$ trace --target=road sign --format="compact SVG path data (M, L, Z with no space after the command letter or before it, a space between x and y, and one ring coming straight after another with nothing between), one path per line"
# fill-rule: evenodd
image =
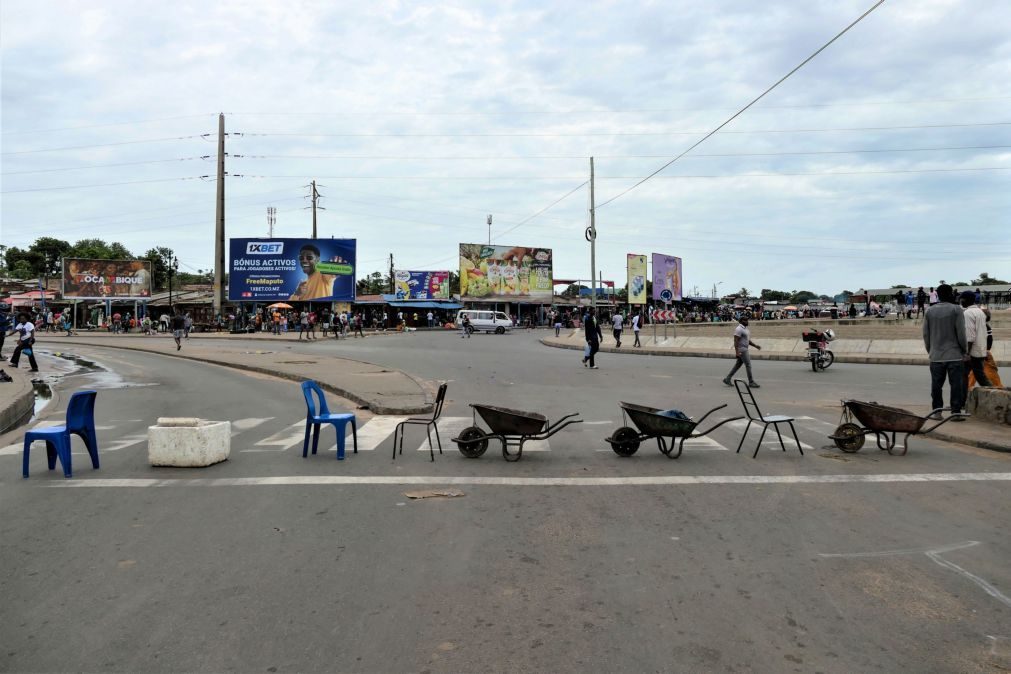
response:
M666 303L670 303L674 299L672 291L666 288L660 291L660 297L661 300Z

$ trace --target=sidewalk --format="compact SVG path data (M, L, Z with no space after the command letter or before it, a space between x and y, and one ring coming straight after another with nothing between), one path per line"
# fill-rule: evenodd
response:
M13 378L14 382L0 382L0 434L5 432L28 420L34 408L35 397L31 379L32 374L22 362L22 369L15 369L4 361L0 366Z
M645 329L640 335L641 348L633 348L634 338L628 330L623 336L621 349L616 348L612 337L608 334L599 349L603 352L641 355L722 358L733 358L730 339L722 337L684 337L670 338L664 343L661 333L654 344L651 332L647 337ZM930 433L930 437L995 451L1011 452L1011 427L970 418L964 422L949 422ZM760 342L764 348L751 354L752 359L802 361L807 360L806 354L792 351L798 342L803 350L806 346L803 340L764 338ZM836 353L836 362L845 363L899 364L927 366L927 356L891 355L885 353L843 354ZM541 343L548 346L582 351L586 343L582 330L566 329L557 338L552 335L541 339ZM925 406L909 410L924 416L931 411ZM999 364L1011 366L1011 361L1004 359ZM905 340L867 340L900 342Z
M425 383L405 373L369 363L320 353L316 354L294 353L285 348L298 340L265 334L255 337L256 341L263 341L262 348L250 349L250 345L217 337L208 339L213 333L197 333L183 340L183 349L178 352L170 334L146 335L141 334L119 335L95 332L66 337L51 334L41 335L36 347L43 351L57 351L85 345L124 349L221 365L283 378L298 382L313 378L324 389L361 405L376 414L405 415L430 412L434 394L427 390Z

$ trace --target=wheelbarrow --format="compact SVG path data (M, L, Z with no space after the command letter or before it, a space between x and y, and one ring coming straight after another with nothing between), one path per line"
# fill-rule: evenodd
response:
M489 440L496 439L501 442L503 457L506 461L514 462L521 458L524 444L528 441L547 439L568 425L583 422L577 418L579 413L565 415L554 423L549 423L546 417L537 413L481 404L471 404L474 417L474 425L465 429L452 441L457 443L460 452L467 458L477 458L483 455L487 448ZM477 425L476 415L481 417L490 429L489 433ZM516 447L516 452L509 452L510 447Z
M629 457L636 453L641 442L646 439L655 438L661 453L671 459L680 458L685 440L702 437L728 422L739 420L745 417L732 417L722 421L702 432L694 432L698 425L714 412L728 406L724 404L709 411L697 422L688 417L668 416L660 409L620 401L624 421L630 419L635 428L625 425L618 429L606 440L611 446L613 451L620 456ZM667 445L666 437L670 437L670 446ZM677 453L673 452L677 443Z
M966 414L952 414L926 429L923 428L928 420L938 420L941 412L951 408L940 408L923 417L903 409L881 405L876 402L864 402L853 400L842 400L843 408L840 424L829 438L833 440L836 446L844 452L851 453L859 451L864 445L866 435L874 434L879 450L887 450L889 454L901 456L907 453L909 436L930 432L947 422L958 417L967 418ZM896 434L905 433L900 452L897 448ZM854 418L861 423L863 427L854 422Z

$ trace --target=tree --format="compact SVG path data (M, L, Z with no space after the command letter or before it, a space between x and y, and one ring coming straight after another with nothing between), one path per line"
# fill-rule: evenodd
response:
M69 243L63 240L52 237L39 237L32 245L29 249L29 251L38 253L42 259L42 265L40 269L36 269L36 273L48 276L58 276L61 271L61 260L68 254L72 247Z
M790 298L790 293L783 291L768 289L762 289L760 299L764 301L786 301Z
M157 247L148 250L141 258L152 262L152 283L153 289L164 289L168 287L169 269L174 253L172 249L167 247ZM115 258L104 258L107 259L117 259Z
M449 283L450 287L449 291L451 295L455 294L459 294L460 290L460 276L458 272L449 271Z
M737 293L737 296L743 298L747 299L746 298L750 297L750 293L748 289L746 287L742 287Z
M978 278L973 279L970 285L976 286L991 285L1000 285L1011 284L1011 282L992 277L987 272L982 272Z
M788 300L792 303L805 303L817 298L818 295L810 291L804 290L802 291L794 291Z

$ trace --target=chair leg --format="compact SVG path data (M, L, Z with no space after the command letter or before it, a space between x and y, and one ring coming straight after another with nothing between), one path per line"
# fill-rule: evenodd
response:
M792 432L797 445L799 451L802 456L804 455L803 450L792 421L788 422Z
M344 460L345 456L345 444L346 422L341 424L334 424L336 434L337 454L337 460Z
M768 423L763 428L763 430L752 458L756 458L761 446L763 440L768 428Z
M29 476L29 460L30 448L32 443L33 442L26 437L24 441L23 454L23 463L22 467L23 471L23 478L27 479Z
M320 424L314 423L313 426L312 451L313 456L317 454L318 442L320 431Z
M397 455L398 445L398 433L402 432L403 423L399 423L395 428L393 439L393 460L395 460Z
M739 443L736 453L739 453L747 434L750 429L750 425L752 424L752 420L749 419L744 432Z
M50 471L54 470L56 466L58 456L55 444L48 440L46 440L47 464Z
M438 428L437 424L434 420L432 423L436 433L436 438L441 455L442 453L441 439L439 436Z
M402 423L397 425L400 427L399 450L399 454L402 455L403 443L406 430L406 424L402 422Z
M785 453L786 451L785 445L783 441L781 433L778 427L778 423L773 424L773 425L778 437L783 452Z
M353 453L357 454L358 450L357 445L357 436L356 423L356 419L352 418L350 424L351 422L353 437Z
M94 469L99 469L98 444L95 429L87 428L78 433L79 437L81 437L85 444Z
M303 458L306 458L308 454L309 441L310 435L310 423L308 419L306 422L305 434L303 446Z
M68 479L72 477L72 463L70 441L69 433L58 438L55 442L57 455L63 468L64 477Z

